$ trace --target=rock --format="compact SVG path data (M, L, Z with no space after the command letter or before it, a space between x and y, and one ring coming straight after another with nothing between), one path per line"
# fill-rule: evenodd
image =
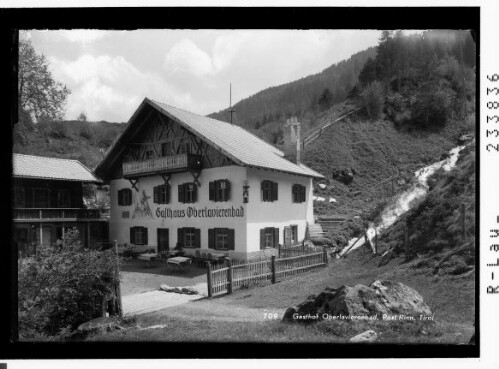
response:
M334 198L330 197L329 200L330 204L332 202L336 203L338 201Z
M440 161L450 158L451 155L449 153L445 153L440 156Z
M357 343L362 342L375 342L377 338L377 336L376 332L372 330L368 330L351 338L349 341L349 342L353 342Z
M320 201L325 201L325 198L323 197L317 197L317 199L315 200Z
M121 327L119 323L118 318L114 317L100 317L91 320L78 326L77 331L88 334L91 333L100 333L117 329Z
M321 183L318 185L321 189L325 189L326 187L326 185Z
M412 316L416 318L420 315L431 316L432 313L429 307L424 303L423 299L419 293L413 289L399 282L376 280L369 286L359 284L353 287L346 286L342 286L336 289L329 287L314 298L310 298L293 308L298 316L311 315L319 315L318 319L321 319L322 314L326 313L330 315L363 316L372 316L376 315L379 319L383 319L383 315L390 316L401 315ZM291 319L295 321L299 319Z
M459 145L462 145L469 141L473 139L473 137L474 137L472 133L467 133L469 134L465 134L459 137L458 142Z
M160 289L164 291L169 292L168 290L171 288L169 286L165 284L161 284L160 287Z

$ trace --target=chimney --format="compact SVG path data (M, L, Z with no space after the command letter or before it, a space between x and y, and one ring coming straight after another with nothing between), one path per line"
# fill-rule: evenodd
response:
M290 127L290 136L289 134L290 139L289 139L291 143L295 143L293 141L297 141L295 142L296 145L295 160L294 160L296 164L300 164L301 156L301 124L298 122L296 117L291 117L291 118L287 120L286 127Z

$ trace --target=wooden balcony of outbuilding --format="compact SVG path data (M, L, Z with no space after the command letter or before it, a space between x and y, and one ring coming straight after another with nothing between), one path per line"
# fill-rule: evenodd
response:
M143 176L159 174L167 174L191 171L200 171L202 168L202 159L200 155L188 154L181 154L179 155L169 156L139 161L127 162L123 163L123 178L135 178Z

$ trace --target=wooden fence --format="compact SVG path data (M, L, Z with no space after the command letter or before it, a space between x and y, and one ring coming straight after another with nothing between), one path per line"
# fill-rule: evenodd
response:
M307 255L312 253L323 252L325 247L319 246L314 246L306 245L305 242L297 245L287 246L279 245L278 254L278 258L285 258L298 256Z
M233 266L229 258L226 259L226 265L214 266L207 262L207 267L208 295L210 298L217 294L226 293L230 294L234 289L253 284L268 281L275 283L279 279L294 275L300 274L319 267L325 267L328 262L326 249L324 247L323 251L310 253L304 255L282 258L277 258L273 255L270 259Z

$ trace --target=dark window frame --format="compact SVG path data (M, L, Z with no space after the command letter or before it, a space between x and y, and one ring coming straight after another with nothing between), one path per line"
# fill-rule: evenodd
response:
M50 191L48 188L36 187L37 188L33 188L33 202L34 208L49 208L50 206ZM37 192L42 192L42 191L46 193L46 203L41 205L40 206L39 200L37 197Z
M148 229L149 228L140 226L130 227L130 243L136 245L147 245L148 243Z
M118 206L130 206L132 203L132 190L129 188L124 188L119 190L118 191Z
M277 248L279 245L279 228L270 227L267 227L260 229L260 249L264 249Z
M68 189L60 189L58 190L57 191L57 204L59 208L69 208L71 203L71 199L70 192ZM66 202L62 202L61 204L61 199L63 194L65 194L66 198L65 197Z
M178 194L179 196L178 201L181 203L196 203L197 201L198 195L198 191L197 184L193 182L188 182L186 183L180 184L178 188ZM189 189L190 186L192 186L192 190Z
M263 180L261 183L261 197L263 202L270 202L277 201L278 199L278 183L270 180Z
M292 189L292 202L295 203L301 203L306 202L306 186L299 184L293 184Z
M209 200L216 202L226 202L230 200L231 192L231 182L227 179L214 180L216 181L209 182Z
M24 188L22 187L16 187L14 190L14 207L25 208L26 206L26 192Z
M153 187L153 202L159 204L169 204L170 202L171 190L171 186L168 184L164 184Z

